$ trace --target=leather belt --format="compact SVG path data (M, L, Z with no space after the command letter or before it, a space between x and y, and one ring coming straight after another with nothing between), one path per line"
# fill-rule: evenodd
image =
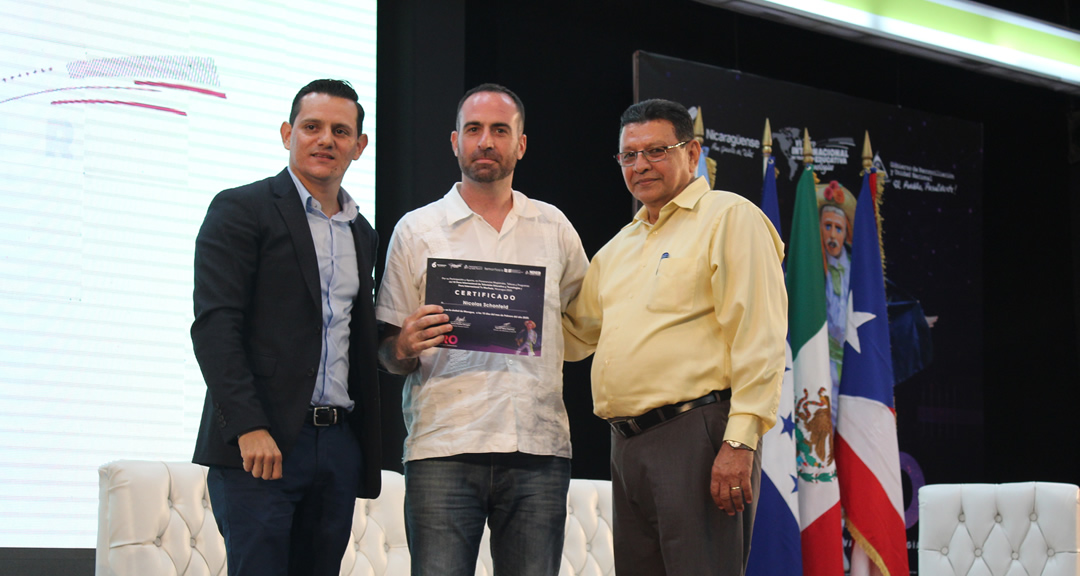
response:
M347 410L344 408L329 406L311 406L307 412L305 423L310 423L316 426L325 427L342 423L346 421Z
M629 438L645 431L650 428L691 410L710 404L730 399L731 395L730 389L711 392L703 397L675 404L658 407L638 416L630 418L618 418L607 420L612 428L625 438Z

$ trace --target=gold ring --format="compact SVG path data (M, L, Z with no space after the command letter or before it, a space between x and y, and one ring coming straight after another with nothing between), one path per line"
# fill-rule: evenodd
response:
M730 490L734 491L735 490L741 490L741 487L737 486L735 487L730 488Z

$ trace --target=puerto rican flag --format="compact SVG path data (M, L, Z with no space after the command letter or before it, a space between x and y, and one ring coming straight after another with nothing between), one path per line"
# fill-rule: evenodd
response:
M757 505L751 551L746 570L747 576L802 576L800 531L798 519L798 504L794 410L794 386L790 342L786 347L786 368L783 380L776 425L765 434L760 448L762 452L762 473ZM762 209L780 235L781 231L775 176L774 158L769 157L766 165L762 197Z
M851 575L882 574L890 576L909 575L899 454L893 399L893 376L882 264L874 201L871 190L876 190L874 175L868 172L864 176L853 228L849 305L838 404L837 440L835 450L842 502L848 530L856 542L852 556Z

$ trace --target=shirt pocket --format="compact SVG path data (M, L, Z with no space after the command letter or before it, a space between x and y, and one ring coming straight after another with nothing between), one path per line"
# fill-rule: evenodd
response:
M651 292L648 297L647 306L648 311L663 313L685 313L693 309L694 288L696 284L695 277L695 258L665 258L660 261L653 279Z

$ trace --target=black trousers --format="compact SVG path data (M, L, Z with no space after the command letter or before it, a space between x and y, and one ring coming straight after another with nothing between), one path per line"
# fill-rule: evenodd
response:
M243 469L211 467L207 482L216 521L225 541L229 576L338 576L345 549L350 540L358 485L362 468L361 448L348 423L319 428L308 422L302 429L294 449L283 460L283 477L278 480L257 479Z

